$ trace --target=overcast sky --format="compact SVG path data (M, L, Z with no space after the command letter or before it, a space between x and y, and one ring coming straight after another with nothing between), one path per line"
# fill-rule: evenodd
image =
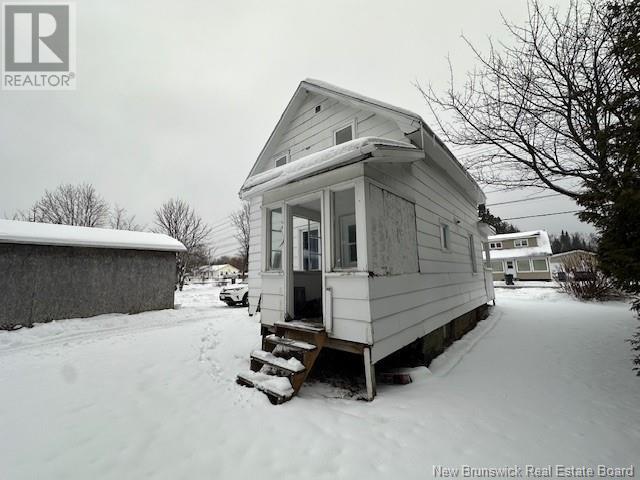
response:
M300 80L306 77L318 78L422 114L429 121L428 108L412 84L415 80L444 88L449 75L445 55L449 54L459 74L473 67L472 57L460 37L461 33L483 46L488 35L503 37L500 14L519 22L526 16L526 2L510 0L458 1L263 1L257 2L84 0L77 3L78 55L78 89L70 92L40 92L0 91L0 213L9 216L33 203L44 191L63 183L91 182L109 202L122 204L143 223L151 223L154 209L171 196L184 197L210 224L217 224L239 205L237 192ZM544 200L491 208L494 213L507 217L575 209L575 205L559 196ZM545 228L552 233L563 229L592 231L570 215L513 222L522 229ZM523 197L523 192L489 194L489 204Z

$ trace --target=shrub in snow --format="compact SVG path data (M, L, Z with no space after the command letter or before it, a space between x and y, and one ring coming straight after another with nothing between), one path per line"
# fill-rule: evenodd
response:
M613 296L615 292L611 279L604 274L598 266L597 260L595 256L587 254L578 254L574 256L566 258L562 263L563 270L566 275L565 281L560 283L562 290L575 297L584 300L605 300Z

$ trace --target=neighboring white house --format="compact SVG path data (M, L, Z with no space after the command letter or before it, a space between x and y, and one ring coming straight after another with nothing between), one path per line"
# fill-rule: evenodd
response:
M301 82L241 188L240 198L250 202L249 311L253 315L260 308L264 344L284 342L307 335L306 343L355 352L364 355L369 397L374 396L373 363L440 328L445 336L453 320L468 314L473 316L494 298L490 269L483 267L482 248L490 229L478 221L478 205L486 202L482 190L419 115L316 80ZM271 393L275 400L284 401L294 392L284 388L278 393L270 380L250 372L238 380ZM282 363L263 351L252 354L252 370L258 370L261 364ZM312 364L305 356L304 369L291 373L295 392Z
M558 279L564 280L566 278L565 265L567 263L578 262L583 259L591 257L595 258L597 253L579 249L568 251L551 255L550 260L551 271L552 275Z
M521 232L510 234L493 235L488 237L490 257L494 280L503 280L505 273L513 273L517 280L551 280L550 259L552 253L551 246L547 232L543 230L534 230L536 231Z
M240 270L229 264L221 264L219 265L208 265L197 268L192 274L194 280L203 279L208 279L217 280L229 278L236 278L240 274Z

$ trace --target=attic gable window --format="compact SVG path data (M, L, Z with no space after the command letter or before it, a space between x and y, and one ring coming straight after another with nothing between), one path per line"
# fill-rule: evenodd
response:
M334 132L334 140L335 146L353 140L354 136L354 131L353 125L348 125L339 129Z
M281 157L276 159L275 162L275 167L279 167L285 165L287 162L287 156L285 155Z

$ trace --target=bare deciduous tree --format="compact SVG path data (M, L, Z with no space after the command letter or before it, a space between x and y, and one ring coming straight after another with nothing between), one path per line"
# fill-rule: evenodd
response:
M452 73L449 87L444 94L437 94L432 87L420 89L437 118L444 137L453 144L475 148L465 164L484 183L509 187L533 186L554 190L578 201L585 183L621 175L633 166L610 160L611 133L615 126L628 121L622 104L616 104L617 99L632 97L638 99L638 80L628 75L624 59L616 49L611 16L607 15L607 3L598 0L572 1L566 13L554 8L544 10L537 0L530 0L528 21L522 27L503 20L512 40L509 44L490 41L489 52L485 54L465 39L481 66L468 74L463 86L457 89ZM452 121L444 121L442 111L452 115ZM568 183L559 182L567 179L576 180Z
M240 249L239 253L242 260L242 266L241 270L243 275L247 272L248 268L249 249L250 239L250 206L248 202L244 202L241 209L231 214L230 219L236 228L236 232L234 236L240 245Z
M183 199L171 199L162 205L160 209L155 211L155 232L166 234L178 240L186 247L187 251L178 253L177 258L177 266L178 286L181 291L183 289L186 272L208 255L206 243L211 232L210 228Z
M70 184L62 184L52 191L46 190L42 198L35 203L28 211L18 213L13 217L20 220L46 223L93 227L105 226L108 218L109 207L106 201L98 194L93 186L89 184L74 185Z
M135 215L129 215L126 209L115 204L109 216L109 225L112 229L125 230L139 231L144 230L142 226L136 223L135 219Z

